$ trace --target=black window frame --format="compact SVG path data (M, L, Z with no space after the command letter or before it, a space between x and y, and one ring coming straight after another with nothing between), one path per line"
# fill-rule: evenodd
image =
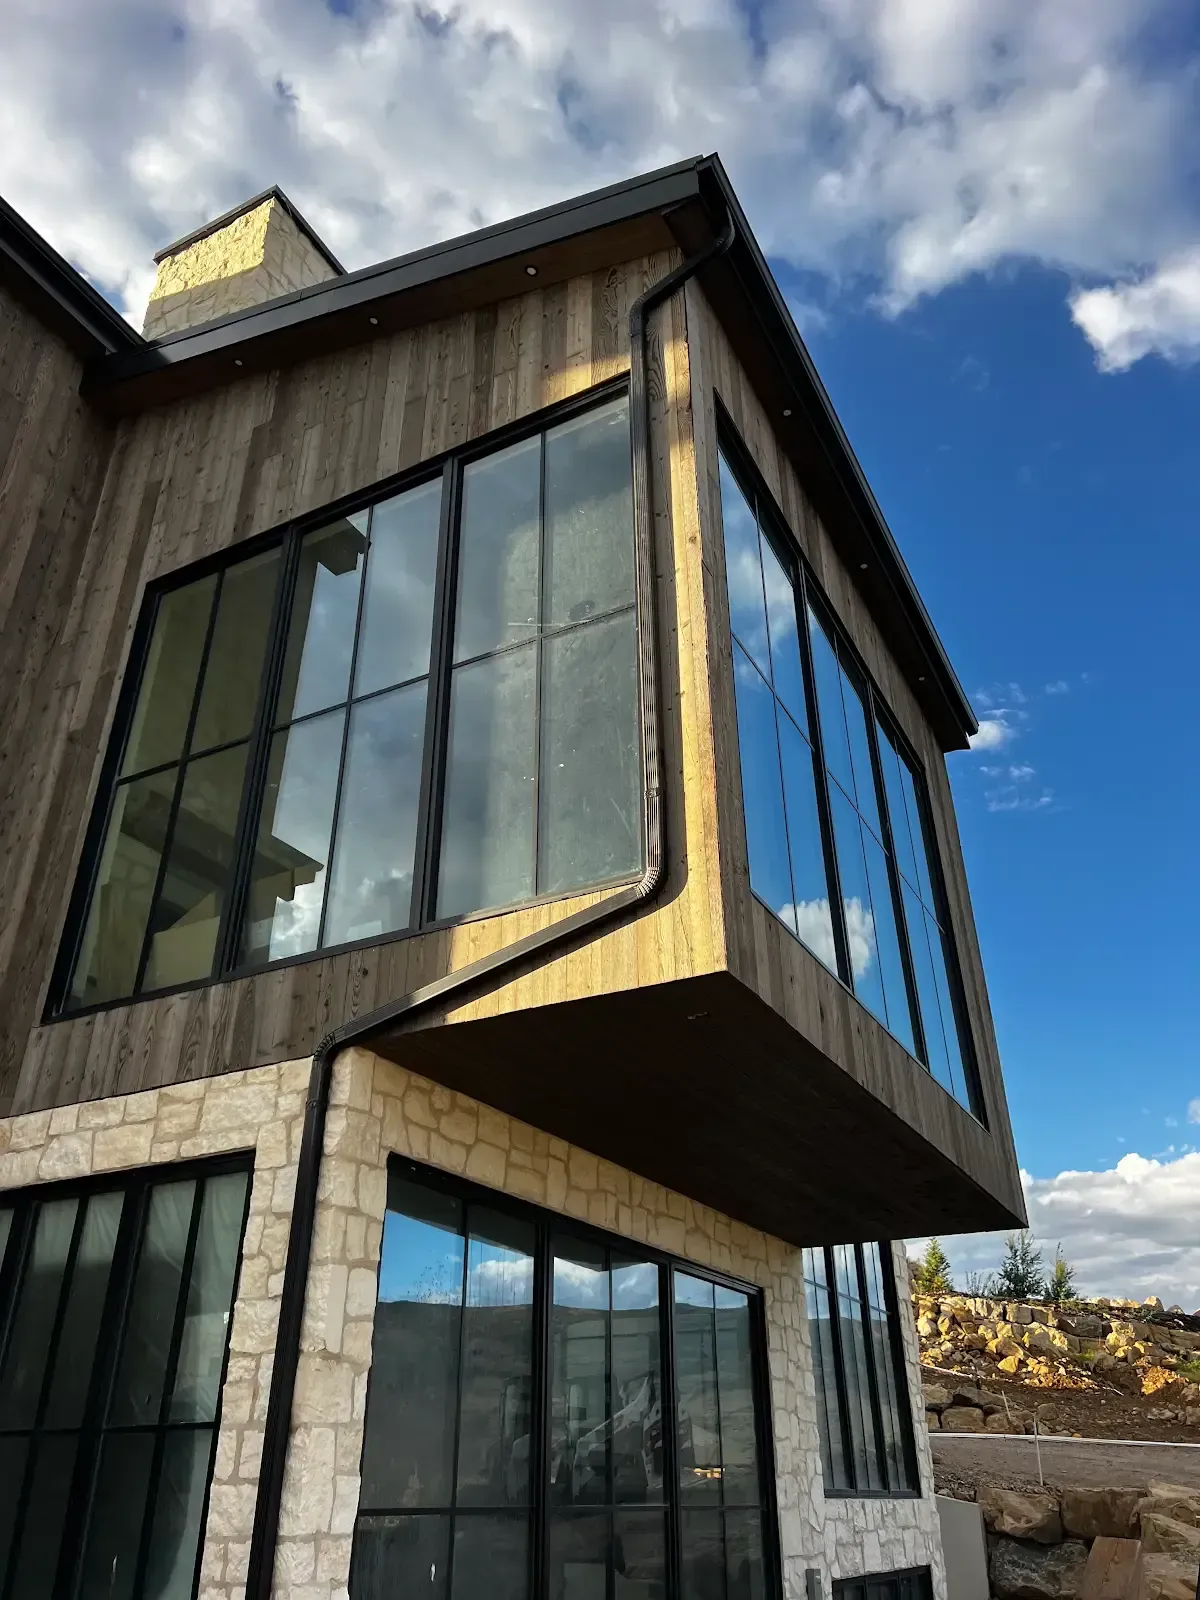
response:
M911 1390L900 1319L900 1304L891 1245L885 1241L870 1241L879 1254L886 1307L887 1353L897 1391L897 1412L899 1464L908 1486L886 1487L886 1448L879 1374L873 1349L867 1344L867 1394L876 1446L876 1470L882 1469L885 1486L877 1489L858 1483L850 1414L851 1403L838 1295L834 1245L810 1247L813 1254L823 1254L834 1371L817 1374L813 1307L809 1302L806 1270L805 1274L805 1307L814 1353L813 1362L817 1388L817 1420L821 1438L822 1478L826 1499L918 1499L923 1497L917 1452ZM835 1393L841 1457L851 1482L841 1486L830 1481L830 1452L826 1433L830 1423L828 1403L820 1387L820 1377ZM860 1307L866 1310L869 1327L869 1289L862 1243L843 1246L854 1253Z
M579 1219L394 1153L387 1160L388 1175L490 1210L502 1212L533 1227L535 1240L532 1319L533 1430L534 1446L531 1466L530 1541L530 1600L540 1600L547 1594L551 1498L542 1475L551 1442L551 1314L553 1307L553 1253L556 1240L580 1241L627 1258L631 1251L659 1268L659 1336L664 1416L677 1417L674 1276L676 1272L746 1295L749 1303L755 1434L762 1479L761 1494L764 1600L782 1600L783 1588L769 1348L764 1290L758 1285ZM677 1485L677 1428L664 1426L664 1510L666 1525L666 1590L669 1600L682 1600L682 1511ZM373 1362L367 1382L364 1417L369 1417ZM359 1478L366 1455L366 1422Z
M824 593L807 558L720 397L714 392L718 448L770 547L791 581L796 601L797 632L815 769L814 781L838 970L822 965L956 1103L987 1128L988 1119L943 866L924 764L877 686L865 660ZM854 992L839 873L827 766L807 617L808 609L836 648L838 659L862 699L891 898L916 1054ZM878 737L881 725L911 772L935 906L931 907L942 930L947 980L965 1079L965 1103L935 1078L929 1063L898 864ZM808 948L750 885L751 895L804 949Z
M68 1600L83 1580L83 1564L105 1438L123 1429L104 1426L111 1388L117 1376L126 1324L133 1300L150 1196L161 1185L196 1180L184 1267L189 1276L194 1255L203 1193L199 1182L232 1173L245 1174L246 1190L231 1288L230 1312L212 1422L201 1425L211 1429L212 1441L199 1520L192 1593L198 1591L231 1349L232 1321L240 1290L254 1173L254 1152L237 1152L96 1174L84 1178L42 1183L0 1193L0 1208L13 1214L0 1256L0 1369L7 1351L17 1305L16 1290L21 1283L35 1229L31 1226L41 1204L67 1199L85 1200L118 1191L124 1198L99 1321L95 1358L82 1417L63 1525L63 1542L51 1600ZM142 1425L130 1431L155 1433L155 1463L161 1463L165 1433L202 1424L162 1421L169 1381L179 1357L187 1295L179 1292L164 1378L164 1402L158 1423ZM140 1592L144 1578L155 1502L148 1500L143 1519L134 1589ZM48 1398L50 1361L41 1381L38 1420L30 1434L40 1437ZM60 1293L49 1348L53 1354L63 1326L69 1294ZM30 1467L27 1459L14 1522L15 1533L30 1489ZM81 1233L82 1206L72 1225L72 1243L68 1259L73 1264ZM0 1590L8 1591L0 1573Z
M879 1573L872 1573L836 1579L832 1582L832 1600L932 1600L933 1593L931 1569L928 1565Z
M635 714L641 803L636 820L640 836L640 863L631 872L448 916L436 915L436 897L449 746L451 679L455 665L453 648L464 469L472 463L629 395L629 374L624 373L423 460L245 540L234 543L146 585L137 616L42 1015L43 1023L83 1016L411 938L479 920L637 882L646 862L644 688L638 670ZM411 926L265 961L247 961L239 956L256 843L256 823L264 790L297 566L304 536L400 494L440 480L441 491L426 718L421 756ZM73 1003L70 990L82 944L159 606L166 595L246 561L280 548L282 571L276 590L251 730L234 842L236 852L209 974L90 1003ZM631 603L551 632L556 635L632 611L635 645L644 624L636 588ZM220 594L213 602L197 681L202 688ZM339 760L337 804L340 810L348 740L348 716ZM535 779L534 874L541 819ZM146 967L151 934L147 925L138 977ZM354 640L357 653L364 595L360 590ZM539 628L535 637L540 662L546 630ZM535 717L541 715L540 669ZM194 697L190 726L195 721L200 691ZM181 786L177 785L171 816L177 811ZM166 852L158 869L160 881L166 867ZM337 836L335 810L330 842Z

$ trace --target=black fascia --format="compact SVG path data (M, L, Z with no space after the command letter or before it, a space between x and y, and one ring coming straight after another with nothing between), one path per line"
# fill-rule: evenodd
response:
M157 341L142 344L142 348L95 363L87 375L87 388L94 393L202 356L228 351L232 359L238 346L342 312L367 309L376 302L465 273L529 254L603 228L667 210L697 197L700 159L696 158L573 199L272 300Z
M14 209L0 197L0 276L84 357L106 357L118 351L135 351L146 342L113 306Z
M339 276L345 276L346 269L301 212L278 185L272 185L263 191L229 210L218 217L199 226L154 254L153 259L156 265L202 239L216 232L274 198Z

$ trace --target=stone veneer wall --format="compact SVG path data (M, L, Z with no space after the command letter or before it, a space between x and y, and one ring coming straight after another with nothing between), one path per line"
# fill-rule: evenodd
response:
M784 1589L787 1600L803 1600L805 1568L816 1566L829 1578L931 1564L937 1600L945 1588L926 1430L915 1427L924 1496L900 1500L826 1499L821 1488L815 1393L798 1250L360 1049L343 1052L335 1066L280 1530L274 1593L289 1600L346 1600L389 1152L397 1152L763 1286L767 1311ZM254 1172L202 1561L200 1600L245 1600L243 1588L309 1064L306 1060L0 1121L0 1189L233 1150L254 1149ZM903 1330L910 1394L921 1396L915 1329L906 1307Z

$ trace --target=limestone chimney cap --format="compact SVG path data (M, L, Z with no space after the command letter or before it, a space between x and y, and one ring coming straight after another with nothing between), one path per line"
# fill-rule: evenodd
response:
M174 241L155 253L153 260L156 265L225 227L241 216L254 210L273 198L288 214L297 227L304 233L329 264L337 276L345 275L346 270L309 222L281 188L277 185L273 185Z

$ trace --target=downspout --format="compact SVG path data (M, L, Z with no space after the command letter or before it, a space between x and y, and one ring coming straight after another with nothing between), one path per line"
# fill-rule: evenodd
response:
M658 651L652 490L650 472L651 436L647 331L649 315L700 269L732 246L736 232L729 213L722 234L691 256L639 297L630 310L630 395L640 694L643 729L645 869L641 880L598 903L330 1031L313 1055L297 1170L245 1590L246 1600L270 1600L281 1504L315 1219L320 1168L334 1061L343 1048L362 1043L424 1007L499 977L530 959L574 942L652 901L665 882L666 832L662 789L661 692Z

